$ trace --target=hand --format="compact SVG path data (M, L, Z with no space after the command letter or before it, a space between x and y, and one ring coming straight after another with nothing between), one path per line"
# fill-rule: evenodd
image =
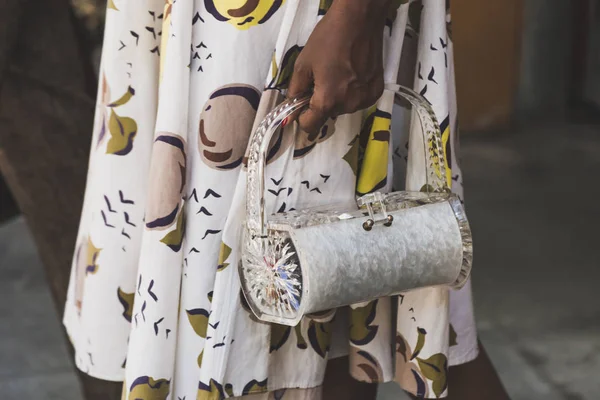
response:
M343 114L351 113L372 106L379 98L384 90L383 69L383 32L385 24L385 18L390 6L390 0L335 0L328 12L316 26L307 43L296 61L287 96L293 98L308 94L312 91L312 96L309 108L300 114L298 119L301 129L309 133L315 133L326 123L327 119Z

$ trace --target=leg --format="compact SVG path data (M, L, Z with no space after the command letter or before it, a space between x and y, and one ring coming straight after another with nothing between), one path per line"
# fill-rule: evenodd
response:
M336 399L353 400L375 400L377 393L377 385L360 382L351 377L349 373L349 362L348 357L343 357L332 360L328 362L323 389L323 400L332 400Z
M449 395L446 400L477 400L481 399L492 400L511 400L504 388L482 344L479 342L480 353L478 357L473 361L463 365L451 367L449 371Z
M510 400L508 394L503 386L497 373L482 344L479 342L480 353L477 359L469 363L462 365L450 368L449 375L449 395L448 400L468 400L473 399L500 400Z

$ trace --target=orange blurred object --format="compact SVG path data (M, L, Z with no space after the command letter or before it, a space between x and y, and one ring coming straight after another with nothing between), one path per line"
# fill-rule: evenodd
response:
M451 0L453 38L455 49L455 72L457 83L458 106L461 129L466 130L481 130L505 125L509 123L513 112L519 77L520 52L523 0L484 1L478 0Z

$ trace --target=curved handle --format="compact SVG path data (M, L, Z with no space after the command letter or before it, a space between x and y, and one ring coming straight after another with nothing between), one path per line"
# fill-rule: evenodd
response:
M247 189L246 208L247 226L251 236L267 237L267 221L265 213L265 174L266 162L270 143L273 136L289 117L309 104L310 97L295 99L285 101L271 111L260 124L250 138L249 147L247 175ZM412 105L420 120L425 147L426 167L426 182L425 191L430 192L448 191L441 133L435 114L431 106L424 97L410 89L399 85L388 85L387 90L393 90L397 94L408 100Z

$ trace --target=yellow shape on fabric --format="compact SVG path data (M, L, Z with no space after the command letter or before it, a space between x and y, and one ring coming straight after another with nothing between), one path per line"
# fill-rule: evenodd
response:
M197 400L220 400L223 398L222 391L222 386L212 379L211 378L210 384L204 387L200 388L197 394Z
M130 86L129 85L126 91L120 98L115 101L108 104L108 107L118 107L128 103L135 94L135 90ZM106 79L104 76L104 80Z
M102 249L95 247L90 237L88 238L87 249L86 266L87 264L86 274L95 274L98 269L97 259Z
M127 321L131 322L132 318L134 302L135 292L131 293L128 293L124 291L118 286L117 295L119 300L122 305L124 310L122 315Z
M377 313L377 307L378 301L376 300L366 304L362 307L353 308L351 312L351 321L349 338L352 345L357 346L364 346L371 342L375 337L379 329L378 325L373 324Z
M333 0L320 0L319 11L319 15L324 15L329 9L333 3Z
M307 348L307 344L302 332L302 328L301 324L298 324L295 328L294 327L297 340L297 347L300 349L305 349Z
M144 377L141 379L139 378L134 383L128 396L129 400L166 400L170 392L170 381L163 379L158 379L156 380L151 377Z
M110 9L112 9L116 11L120 11L119 10L114 3L114 1L112 0L108 0L107 4L107 8Z
M412 359L416 358L419 355L425 344L425 340L426 336L427 333L425 329L421 328L417 328L418 334L417 342L411 358Z
M302 49L301 47L295 45L288 49L284 55L280 65L277 64L276 52L273 53L272 64L272 80L268 86L269 88L282 89L287 89L289 85L292 76L295 63Z
M278 68L276 55L276 51L274 51L272 56L271 65L271 77L273 80L277 77L278 73Z
M173 0L166 0L166 1L163 13L163 18L161 38L160 49L159 79L159 83L162 82L162 78L164 70L164 64L166 57L168 40L170 36L171 17L171 13L173 4Z
M447 381L448 361L446 356L442 353L438 353L425 360L417 357L417 361L422 374L433 383L432 386L434 393L438 399L447 390Z
M247 383L244 387L242 392L242 396L246 396L252 394L263 393L267 391L267 380L265 379L264 381L260 381L254 380ZM229 383L225 388L227 393L228 387L231 389L231 393L228 393L230 397L233 397L233 392L232 388Z
M166 245L175 252L179 252L182 246L183 241L185 232L185 214L183 208L177 219L176 228L165 235L160 241Z
M391 120L391 114L376 109L373 119L373 121L365 151L363 161L357 186L357 192L360 194L366 194L380 188L384 183L387 177L390 140Z
M332 333L331 326L331 322L326 322L322 323L313 321L310 321L307 333L310 345L313 349L320 357L325 358L330 350L331 339Z
M276 351L283 347L289 338L291 331L292 327L275 324L271 324L270 348L270 352Z
M267 22L285 2L285 0L205 0L205 6L207 11L218 21L227 22L240 30L246 30L253 26Z
M220 248L219 254L217 271L219 272L222 271L227 268L230 264L225 261L229 258L229 257L232 251L232 249L223 242L222 241Z
M200 368L201 368L202 364L203 356L203 350L202 350L197 359L197 363Z
M188 320L193 329L196 334L202 338L206 338L209 322L209 312L204 309L194 309L190 310L185 310L188 317Z
M108 124L108 129L111 137L107 144L106 153L120 156L127 155L132 149L134 139L137 133L137 124L132 118L120 116L111 108L111 112Z
M442 142L444 154L444 164L446 171L446 178L448 187L451 188L452 186L452 173L451 168L448 161L449 161L448 152L449 148L448 143L450 139L450 126L448 125L442 133Z

